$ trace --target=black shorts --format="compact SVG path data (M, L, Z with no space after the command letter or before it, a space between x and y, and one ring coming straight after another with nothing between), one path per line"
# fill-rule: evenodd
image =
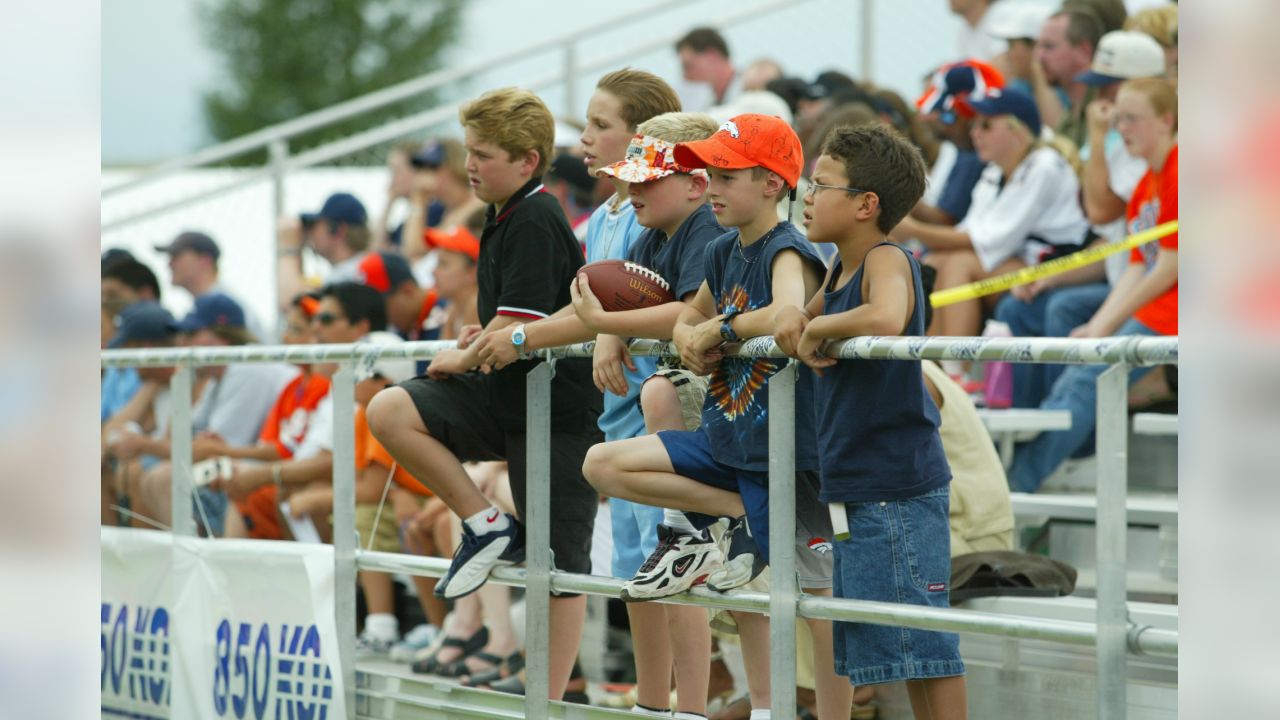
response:
M508 461L512 494L520 517L526 517L526 457L524 433L505 430L500 426L490 406L489 378L475 372L439 381L419 376L400 384L410 395L429 433L447 447L463 462ZM587 413L574 431L553 427L551 435L551 492L550 521L554 568L562 571L589 574L591 569L590 552L594 522L599 502L598 495L583 477L582 468L586 452L593 445L604 441L594 413Z

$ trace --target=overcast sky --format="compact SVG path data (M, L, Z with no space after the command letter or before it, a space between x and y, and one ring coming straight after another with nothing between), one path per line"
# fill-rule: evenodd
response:
M147 164L188 152L211 142L203 123L200 94L222 80L219 58L206 47L196 10L199 0L115 0L102 4L102 153L104 166ZM809 78L832 66L859 77L860 0L813 0L789 3L777 14L753 18L724 31L738 65L766 55L777 59L789 73ZM568 0L547 0L533 7L525 0L467 0L458 41L448 53L449 63L472 63L632 11L636 5L610 0L590 4ZM947 11L947 0L913 0L909 3L876 0L873 78L914 100L921 76L932 66L952 58L959 22ZM767 0L703 0L604 32L578 38L579 61L588 62L668 33L678 34L690 27L759 6ZM545 52L524 63L485 75L454 91L463 94L524 81L561 69L560 56ZM628 63L676 81L679 72L674 53L666 47L626 59ZM580 79L575 114L581 114L598 73ZM562 89L542 93L555 111L565 110Z

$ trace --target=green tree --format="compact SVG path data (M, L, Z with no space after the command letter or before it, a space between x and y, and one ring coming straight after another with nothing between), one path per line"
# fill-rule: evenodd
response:
M209 46L223 57L229 78L227 85L204 95L204 113L210 132L220 140L233 138L438 69L440 52L456 38L462 0L208 0L201 6ZM434 98L426 95L312 134L301 144L312 145L429 106Z

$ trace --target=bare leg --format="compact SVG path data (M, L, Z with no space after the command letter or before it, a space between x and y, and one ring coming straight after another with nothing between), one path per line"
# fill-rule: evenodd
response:
M677 711L706 714L708 690L710 675L711 636L706 610L696 606L666 605L667 622L670 629L670 645L676 672L676 683L678 703Z
M771 707L770 648L770 637L769 620L764 614L736 612L731 613L737 624L747 676L750 700L752 709L766 709Z
M661 430L686 430L683 414L677 390L669 379L658 377L652 377L643 384L641 391L641 401L647 433L653 434Z
M558 700L563 698L578 653L586 611L586 595L575 597L551 597L550 602L550 652L549 675L549 699Z
M458 599L454 601L453 612L442 636L465 640L473 636L482 626L482 615L481 598L477 592ZM447 664L460 659L463 651L454 647L443 647L436 655L437 661L442 664Z
M248 538L249 534L244 519L235 503L231 502L228 506L224 521L224 538Z
M380 392L368 405L366 415L371 431L402 467L419 480L461 517L467 518L485 510L490 504L479 491L454 454L444 445L429 434L409 394L400 387L392 387Z
M650 708L663 709L668 707L671 685L672 651L671 636L660 629L667 626L669 607L655 603L628 603L626 606L632 629L633 648L636 670L637 703ZM673 627L671 635L676 634Z
M359 584L364 593L367 607L369 614L394 614L394 596L392 578L388 573L360 570L358 574Z
M171 476L170 464L167 460L158 463L141 475L138 487L140 492L132 497L142 499L144 507L148 510L147 515L160 523L171 527L173 523L171 513Z
M812 638L813 662L818 718L822 720L845 720L850 716L854 688L847 678L836 673L834 669L834 654L831 621L806 619ZM810 589L805 592L815 595L831 596L831 589Z
M952 677L907 681L908 693L916 720L965 720L967 716L967 690L964 676Z
M479 597L484 624L489 630L489 640L483 651L499 657L506 657L516 650L515 635L510 616L510 588L496 583L487 583L475 594ZM476 661L467 663L469 669L473 671L490 669Z
M423 509L407 525L404 539L407 551L421 556L432 557L443 557L447 547L443 548L436 544L436 525L448 525L449 510L442 502L435 498L430 498ZM444 619L447 613L447 603L433 595L438 579L414 575L413 579L423 611L429 623L439 628L443 626Z
M675 473L662 442L655 436L646 436L595 445L588 451L583 468L584 476L601 494L650 505L720 516L738 517L746 513L739 494L707 485Z
M696 607L666 605L664 621L669 629L669 652L674 661L677 692L678 711L706 714L708 690L710 675L711 634L705 610ZM686 430L680 398L674 384L666 378L655 377L645 381L641 389L641 401L647 432L653 434L663 430ZM637 663L640 654L637 648Z

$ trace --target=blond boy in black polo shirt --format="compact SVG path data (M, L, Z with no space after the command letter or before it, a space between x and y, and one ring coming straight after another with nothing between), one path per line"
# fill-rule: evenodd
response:
M424 375L383 391L368 405L367 416L371 431L400 464L428 487L463 519L463 539L447 575L437 585L436 594L455 599L480 588L494 566L524 561L523 530L516 518L502 513L483 496L462 467L462 461L508 460L513 497L522 516L525 502L525 377L535 363L524 359L483 375L477 345L488 333L548 316L570 302L569 286L585 258L555 198L542 192L541 177L550 159L554 130L553 116L539 98L524 89L508 88L489 92L462 108L469 181L478 198L489 203L478 262L478 313L483 326L466 328L458 348L437 355ZM603 439L596 426L602 396L593 388L589 359L559 362L552 387L551 472L555 502L551 505L552 547L557 570L579 573L590 572L590 545L598 497L580 473L587 448ZM558 596L551 599L550 696L561 698L579 647L586 598Z

